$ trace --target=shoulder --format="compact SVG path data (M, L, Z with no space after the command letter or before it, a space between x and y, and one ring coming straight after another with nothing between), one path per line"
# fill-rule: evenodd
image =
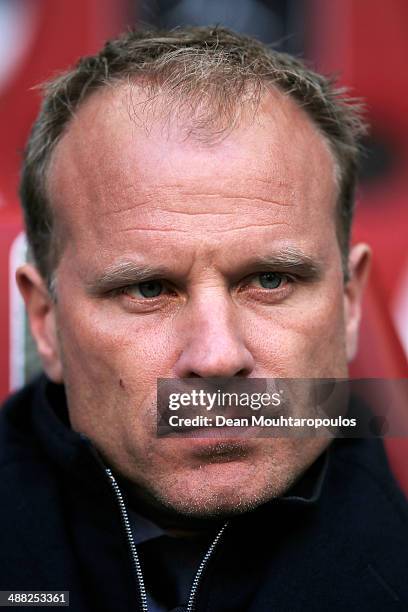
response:
M330 464L323 504L323 511L329 514L330 533L337 543L337 550L342 552L346 564L371 583L376 583L378 588L387 591L393 600L408 602L408 585L406 579L408 568L408 504L405 496L398 486L390 470L382 440L374 439L336 441L331 449Z
M366 516L366 522L379 521L388 521L390 526L394 525L402 529L408 529L408 505L406 497L399 487L390 469L382 440L375 438L369 439L347 440L338 440L332 446L330 453L330 466L328 482L329 491L336 499L340 496L343 501L341 505L351 505L357 515L370 507L370 511Z
M29 384L7 398L0 410L0 471L14 463L33 459L33 453L37 455L40 449L34 433L32 415L38 401L38 394L43 382L43 376L37 378Z
M66 527L64 523L64 509L60 481L55 465L39 440L34 424L33 413L39 409L39 392L44 381L40 377L10 397L0 410L0 565L2 569L0 577L0 588L9 590L14 588L37 589L39 584L44 589L63 589L72 573L69 561Z
M15 515L19 508L36 504L41 497L51 486L53 470L52 465L36 433L33 421L33 413L38 407L38 392L42 384L42 377L34 381L8 398L0 411L0 496L2 500L0 507L0 514L4 524L5 516L8 511Z

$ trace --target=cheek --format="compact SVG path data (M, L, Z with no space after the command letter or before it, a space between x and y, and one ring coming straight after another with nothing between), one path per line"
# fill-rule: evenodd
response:
M259 377L341 377L346 375L345 335L342 291L333 287L333 291L317 292L315 297L271 309L263 313L247 313L245 325L250 331L247 337L249 347L256 360Z
M62 302L59 317L59 330L63 367L63 374L70 410L70 417L73 428L84 433L93 440L99 449L122 452L128 442L132 449L136 438L146 453L155 436L156 426L156 410L155 403L157 378L169 375L172 359L169 354L171 333L166 327L155 324L152 318L118 314L114 315L111 310L93 307L86 304L79 305L79 300L74 308L64 309Z
M154 317L125 314L114 307L96 305L77 301L75 307L66 308L62 302L59 312L58 323L65 378L84 381L98 392L110 385L116 389L118 384L123 389L136 386L142 392L145 383L153 381L155 386L157 376L164 376L170 371L172 354L171 331L168 324L162 324Z

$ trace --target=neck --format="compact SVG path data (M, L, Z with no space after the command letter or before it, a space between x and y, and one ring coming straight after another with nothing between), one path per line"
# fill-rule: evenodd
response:
M190 537L204 535L210 531L214 531L223 521L219 516L207 517L199 517L182 514L173 509L168 507L157 500L147 492L142 490L136 485L126 480L121 480L121 486L125 492L130 508L137 513L143 516L160 527L170 535L178 537Z

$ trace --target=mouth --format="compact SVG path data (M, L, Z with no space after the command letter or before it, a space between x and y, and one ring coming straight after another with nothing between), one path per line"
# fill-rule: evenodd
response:
M237 436L232 437L231 432L223 436L218 432L210 430L205 431L202 430L194 432L190 431L184 435L171 436L170 441L168 435L163 441L165 444L170 443L171 452L189 463L192 468L201 468L207 465L237 462L244 461L254 454L256 446L256 441L252 439L242 437L241 431L241 437Z
M186 440L193 440L195 443L202 439L208 443L208 440L234 441L238 439L242 442L243 438L249 438L254 437L254 431L256 428L249 426L239 426L217 427L201 425L197 426L180 426L175 429L174 427L161 425L158 433L158 437Z
M215 442L213 439L203 438L197 439L196 437L189 450L191 457L201 463L224 463L238 461L248 458L252 450L249 441L234 439L226 439Z

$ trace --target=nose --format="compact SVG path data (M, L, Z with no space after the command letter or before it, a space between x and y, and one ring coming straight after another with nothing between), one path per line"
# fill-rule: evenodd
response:
M191 303L179 331L182 344L182 349L175 365L175 375L182 378L187 377L219 377L248 376L253 370L255 365L253 356L245 344L240 327L236 308L227 294L216 298L212 295Z

